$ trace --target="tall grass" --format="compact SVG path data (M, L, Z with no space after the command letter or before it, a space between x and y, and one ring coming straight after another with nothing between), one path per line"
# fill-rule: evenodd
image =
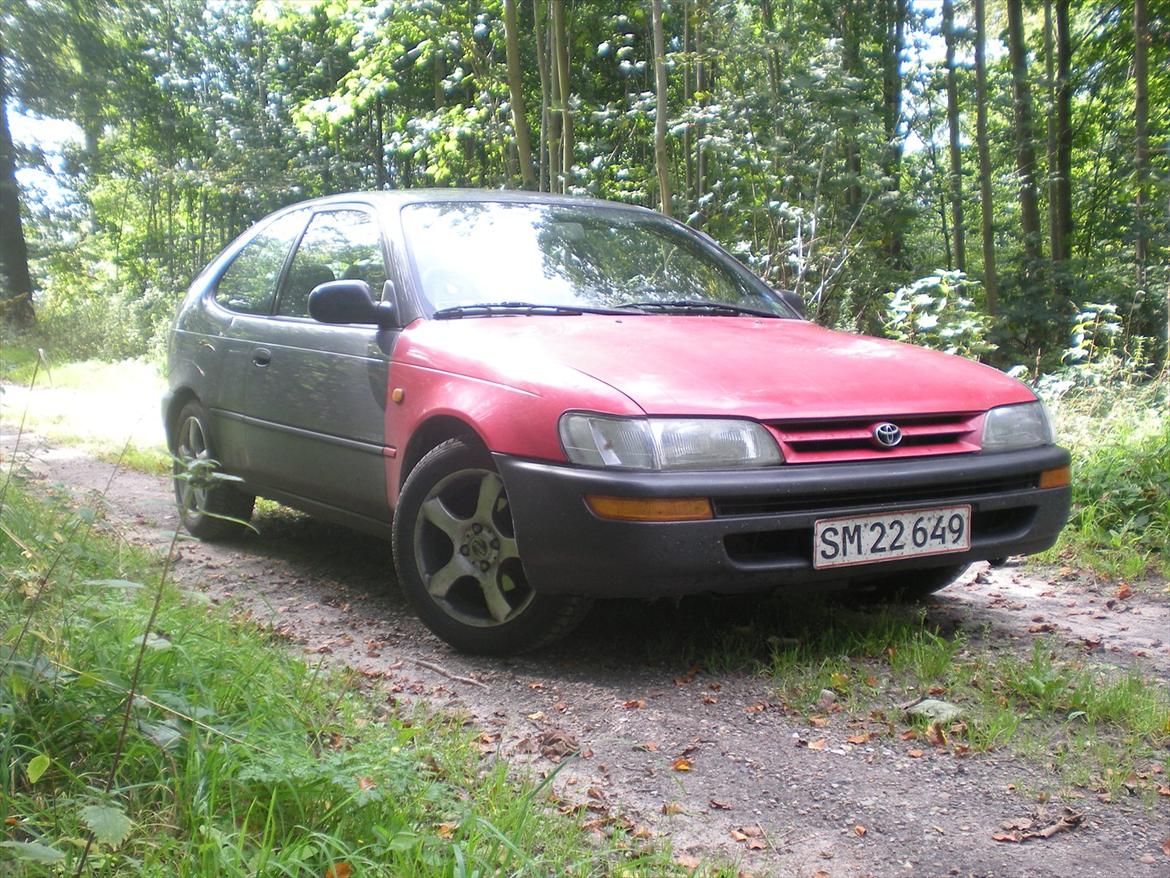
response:
M1170 385L1166 378L1142 385L1114 383L1068 391L1055 404L1059 440L1070 448L1073 456L1073 514L1061 547L1093 566L1118 575L1137 576L1151 568L1170 574Z
M166 876L520 875L681 874L667 852L634 840L617 824L603 841L595 841L573 818L551 811L544 787L512 775L497 754L482 754L473 728L425 709L397 709L384 690L357 674L327 671L304 663L266 635L160 580L159 560L92 528L92 513L67 509L61 497L44 502L11 488L0 525L0 765L0 873L25 875Z

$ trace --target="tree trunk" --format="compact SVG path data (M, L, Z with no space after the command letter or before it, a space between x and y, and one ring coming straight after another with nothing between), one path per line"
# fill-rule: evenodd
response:
M32 301L32 283L29 269L27 247L22 224L20 191L16 176L16 158L7 115L8 95L4 34L0 30L0 322L23 329L35 323L35 314Z
M1037 292L1039 264L1042 254L1038 196L1035 178L1035 153L1031 93L1028 77L1023 17L1022 0L1007 0L1009 52L1013 79L1014 127L1016 149L1016 167L1019 186L1019 198L1024 251L1024 278L1032 293Z
M883 119L886 138L886 156L882 166L886 180L886 190L896 203L899 195L903 145L898 128L901 115L902 95L901 54L903 50L905 27L908 10L908 0L885 0L885 32L882 47L883 81ZM896 214L888 224L886 234L886 252L894 268L902 268L904 231L902 217Z
M943 0L943 31L946 44L946 67L947 113L949 136L950 180L949 191L953 232L954 266L960 271L966 272L965 234L963 220L962 171L960 144L960 123L956 69L955 64L956 40L954 29L954 0Z
M846 157L846 170L849 177L849 183L845 191L846 206L852 210L859 210L862 199L860 183L861 171L860 150L856 134L859 124L859 115L854 109L849 114L850 124L843 134ZM851 2L846 4L841 13L842 67L847 76L855 78L864 78L860 57L860 38L857 31L856 10Z
M668 217L672 216L670 172L666 140L668 105L668 94L665 64L665 48L662 23L662 0L652 0L652 17L656 102L655 131L655 161L658 178L661 212Z
M542 23L541 4L540 0L533 0L534 32L537 54L537 63L541 86L541 107L539 143L538 190L549 191L549 169L551 165L549 160L551 133L550 106L550 79L548 65L548 55L545 48L545 41L542 32Z
M704 0L695 0L694 13L695 17L694 30L694 38L696 59L695 66L695 95L698 106L703 107L706 102L706 67L703 54L704 50ZM707 168L706 157L703 142L706 127L700 122L695 125L695 160L694 199L697 209L702 210L697 204L704 194Z
M524 106L523 86L519 48L516 0L504 0L504 21L506 40L507 73L518 160L524 188L531 190L538 188L532 161L530 132Z
M1072 51L1069 24L1069 0L1055 0L1057 75L1056 100L1056 149L1058 184L1058 198L1057 221L1060 228L1061 252L1059 258L1062 262L1070 257L1074 229L1072 206L1072 134L1071 105L1072 101L1071 66ZM1068 271L1058 272L1059 293L1068 296L1067 283L1063 277Z
M1065 251L1061 237L1062 228L1059 222L1059 193L1060 185L1057 159L1055 45L1053 35L1052 0L1044 0L1044 35L1045 75L1048 100L1046 111L1046 134L1047 184L1050 250L1055 276L1058 272L1057 267Z
M1138 290L1144 289L1146 281L1146 263L1148 256L1148 235L1145 225L1145 207L1148 197L1147 184L1149 157L1148 132L1148 26L1145 0L1134 0L1134 60L1133 65L1135 89L1135 134L1134 170L1135 174L1135 196L1134 211L1136 282Z
M562 178L560 188L561 193L567 191L573 166L574 148L573 127L570 103L571 90L570 84L568 34L566 24L563 0L551 0L553 30L554 34L553 54L556 67L556 82L559 90L558 99L562 119L560 128L562 157L560 167Z
M985 55L986 49L986 19L985 0L974 0L976 27L975 50L977 130L976 137L980 171L981 226L983 263L983 278L987 312L992 315L996 313L998 301L998 287L993 210L992 175L989 144L987 112L987 79Z

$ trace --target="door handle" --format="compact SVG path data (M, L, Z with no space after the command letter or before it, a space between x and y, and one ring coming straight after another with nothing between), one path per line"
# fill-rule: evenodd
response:
M252 361L256 366L265 367L271 362L272 355L270 350L265 348L255 348L252 353Z

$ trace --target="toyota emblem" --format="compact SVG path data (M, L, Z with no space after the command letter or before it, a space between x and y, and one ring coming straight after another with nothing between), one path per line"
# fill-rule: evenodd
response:
M901 443L903 436L901 429L895 424L887 422L882 422L873 426L872 431L872 436L875 444L878 448L887 449L893 449Z

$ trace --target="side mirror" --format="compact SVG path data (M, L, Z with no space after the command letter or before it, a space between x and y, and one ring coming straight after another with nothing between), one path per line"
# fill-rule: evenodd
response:
M807 319L807 315L806 306L803 298L793 291L781 289L777 289L776 292L789 307L796 311L799 316L803 319Z
M372 324L381 327L392 326L396 319L394 306L388 302L374 302L368 283L359 279L343 279L320 284L311 291L309 298L309 313L312 318L323 323L338 324Z

